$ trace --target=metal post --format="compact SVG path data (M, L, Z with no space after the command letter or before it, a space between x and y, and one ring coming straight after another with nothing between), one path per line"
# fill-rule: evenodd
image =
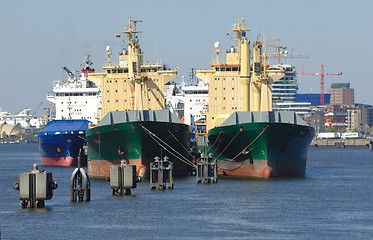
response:
M54 181L53 183L52 174L47 172L38 170L38 165L35 163L32 170L28 172L24 172L19 174L19 182L14 183L13 187L15 190L19 190L19 195L21 202L21 208L43 208L45 205L43 200L48 200L52 198L53 194L53 190L57 188L58 184Z
M162 159L158 158L160 157L155 157L155 161L150 164L150 188L153 189L157 188L162 189L166 189L168 186L169 190L174 188L173 170L173 163L169 161L167 156L166 156Z
M89 177L81 166L81 161L82 149L79 150L78 161L78 166L73 172L70 181L70 201L74 202L79 201L90 201L90 182Z
M111 166L110 171L110 175L109 179L110 183L110 187L112 188L112 195L131 195L131 188L136 188L136 182L140 182L141 178L136 176L136 166L134 165L127 165L124 160L122 160L120 165Z
M206 154L201 154L201 158L197 160L197 173L196 175L197 179L197 183L209 183L211 182L216 183L217 181L217 168L216 159L213 159L211 155L209 156L204 155Z

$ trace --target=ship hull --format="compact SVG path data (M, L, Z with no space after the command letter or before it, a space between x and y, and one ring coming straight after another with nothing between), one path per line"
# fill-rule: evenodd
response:
M55 166L68 167L77 166L78 162L78 161L77 157L58 157L54 158L50 157L42 157L41 160L41 164L44 166ZM86 157L85 160L83 158L83 166L86 166Z
M146 121L132 121L100 126L91 129L86 132L88 147L88 172L91 177L98 178L104 178L110 174L110 167L119 164L123 159L128 164L137 165L137 174L145 178L149 178L149 172L150 164L156 156L161 157L167 156L174 164L174 175L177 177L188 175L190 167L182 161L178 158L174 156L179 153L189 160L189 142L191 135L191 131L190 127L184 124L164 122ZM146 130L151 132L170 147L165 147L168 151L159 145L159 143L164 144L159 140L154 140ZM169 153L171 150L173 154Z
M217 158L218 168L218 174L223 175L246 177L257 177L262 178L304 176L305 174L307 156L309 145L315 133L313 128L308 126L286 123L264 122L251 122L214 128L209 131L209 153L212 153L213 157Z
M46 166L55 166L70 167L74 167L78 165L78 159L79 151L83 146L85 144L84 135L80 134L76 134L71 134L45 135L39 135L39 149L41 156L41 165ZM82 156L81 162L83 166L87 166L87 161L86 157Z

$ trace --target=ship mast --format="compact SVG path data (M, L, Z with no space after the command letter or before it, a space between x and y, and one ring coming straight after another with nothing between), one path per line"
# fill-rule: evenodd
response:
M131 82L135 84L134 101L134 110L143 110L142 91L142 83L148 79L140 74L140 67L142 64L142 56L138 36L137 34L142 32L137 30L137 23L143 21L139 20L134 20L129 17L128 27L124 27L124 31L122 33L128 35L128 76Z
M124 26L124 31L120 33L127 34L128 36L128 59L129 77L132 79L138 76L141 63L141 51L137 33L141 33L141 32L137 30L137 23L143 21L139 20L134 20L129 17L128 27Z
M251 80L250 73L250 51L249 49L250 41L247 40L246 35L247 30L246 27L246 20L240 19L240 16L238 16L238 25L233 27L232 31L236 32L237 36L237 50L239 62L241 66L240 69L240 78L242 93L242 111L250 111L250 78Z
M234 23L233 28L233 29L228 31L235 32L238 38L234 39L237 43L237 47L238 59L240 62L241 58L241 46L243 37L246 41L246 32L250 30L246 29L246 21L245 19L241 19L239 15L238 18L238 23L236 26Z
M273 78L277 79L279 77L274 75L272 79L271 75L281 74L281 71L267 71L267 56L262 51L262 42L259 35L257 39L253 44L253 64L251 82L250 93L251 97L250 108L251 111L272 111L272 85L274 81Z
M112 111L126 111L149 110L165 109L164 90L164 85L176 77L178 68L174 70L162 68L162 64L157 61L155 64L148 63L144 64L144 56L140 47L138 35L140 32L137 28L137 23L141 22L130 17L127 24L116 38L121 38L122 34L125 39L125 46L119 56L119 65L110 60L111 51L108 46L106 54L108 58L102 69L103 71L99 73L93 72L88 74L88 80L101 87L102 95L102 114L103 116Z

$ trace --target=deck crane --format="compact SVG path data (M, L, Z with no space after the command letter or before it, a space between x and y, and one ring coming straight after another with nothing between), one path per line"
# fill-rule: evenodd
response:
M327 76L338 76L342 75L342 72L336 73L324 73L324 66L325 65L321 64L321 71L319 74L318 72L314 73L305 73L302 64L302 73L297 73L298 76L313 76L317 75L320 76L320 105L323 106L324 104L324 77Z
M47 114L48 115L45 115L42 117L50 120L52 119L52 114L55 106L54 102L53 104L51 103L45 108L43 109L46 110Z
M67 73L69 77L73 77L75 75L65 66L63 66L62 69L67 72Z
M261 41L264 45L265 46L266 54L269 54L268 58L271 59L277 59L277 64L281 64L281 58L283 59L304 58L308 58L308 56L304 55L293 55L293 48L292 48L290 57L288 54L287 47L285 46L281 46L280 43L280 39L278 38L272 38L274 39L270 39ZM271 47L276 49L275 52L267 52L267 47ZM273 41L277 41L277 45L274 45L268 44L265 42L270 42Z
M287 47L285 46L280 46L280 39L278 38L274 38L270 39L264 40L259 41L264 45L266 53L267 54L271 54L276 55L272 58L277 58L277 64L281 64L281 54L285 53L285 51ZM267 52L267 47L272 47L276 49L275 52ZM267 42L271 42L273 41L277 41L278 44L276 45L267 44ZM271 58L273 57L268 57Z
M68 76L68 80L70 84L71 83L77 80L77 76L75 72L75 74L69 70L66 66L63 66L62 69L67 72Z

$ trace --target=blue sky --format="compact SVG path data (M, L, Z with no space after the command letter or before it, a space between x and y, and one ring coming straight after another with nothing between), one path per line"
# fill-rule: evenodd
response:
M341 77L326 77L325 92L332 82L350 82L355 91L355 102L373 104L372 92L373 84L370 71L373 52L373 13L373 1L289 1L194 1L71 1L7 1L1 0L0 17L0 60L1 80L0 106L3 111L15 113L25 108L35 109L43 100L43 107L47 107L46 93L52 90L52 81L57 80L64 80L68 77L61 67L66 66L71 70L79 70L85 54L89 53L97 71L101 71L101 66L105 60L105 47L111 45L113 53L112 59L116 59L123 43L115 37L127 23L129 16L144 21L138 25L141 31L140 42L145 55L145 60L152 62L158 57L172 68L180 67L178 79L184 75L187 80L192 68L208 68L213 56L212 52L215 41L219 41L222 51L229 49L232 44L231 38L225 35L237 20L237 16L250 19L247 25L251 32L247 35L253 42L259 33L265 38L281 38L281 44L288 47L289 52L293 49L295 55L308 55L307 59L284 59L283 63L293 64L299 72L302 64L306 72L319 72L323 63L326 73L344 72ZM320 77L299 77L299 93L320 93Z

